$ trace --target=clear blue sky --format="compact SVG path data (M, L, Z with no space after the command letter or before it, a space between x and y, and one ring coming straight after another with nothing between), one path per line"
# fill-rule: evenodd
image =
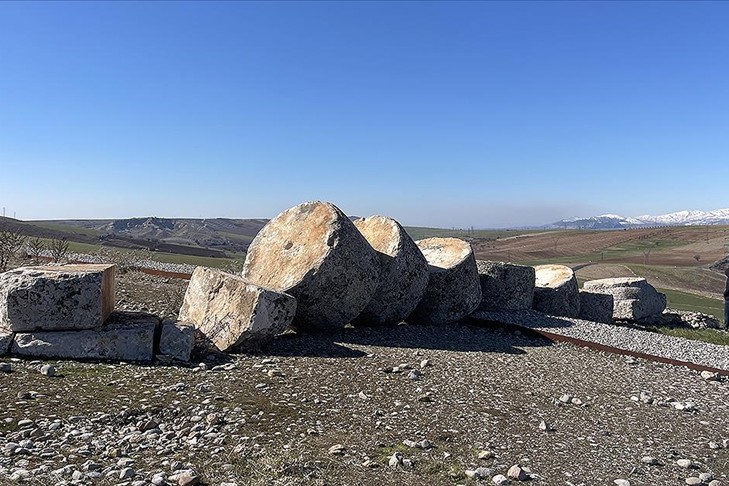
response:
M729 3L665 2L465 3L445 2L198 3L144 2L0 3L0 204L22 219L127 217L131 216L268 217L307 199L331 200L351 215L387 214L409 225L498 227L548 223L564 217L612 212L627 215L729 207Z

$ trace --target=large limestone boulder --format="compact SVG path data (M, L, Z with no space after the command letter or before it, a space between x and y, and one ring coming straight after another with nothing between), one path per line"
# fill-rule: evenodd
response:
M56 330L89 329L100 326L112 312L115 303L114 288L114 265L101 265L83 264L78 265L23 267L0 274L0 328L16 332L25 332L39 330Z
M580 307L579 318L585 320L596 322L609 324L613 322L613 318L614 300L612 295L608 294L598 293L585 290L580 290Z
M45 331L39 331L28 333L16 333L11 348L11 353L19 356L68 359L94 359L148 362L153 359L155 332L160 320L155 316L141 313L114 312L101 327L91 330Z
M477 308L481 300L481 290L475 258L470 244L462 240L454 238L430 238L415 242L428 262L430 278L422 299L414 311L407 320L412 323L435 324L443 324L455 322L468 316Z
M546 314L573 318L578 317L580 309L580 300L578 282L572 269L566 266L560 265L548 264L535 266L535 290L533 304L533 309Z
M301 204L283 212L270 221L257 235L249 248L244 266L243 277L258 285L290 294L298 300L294 326L303 329L321 329L342 327L360 314L371 300L379 283L380 262L376 252L344 213L331 203L316 201Z
M523 310L532 308L535 286L535 268L528 266L517 265L509 263L477 260L477 266L482 294L482 298L479 309L488 310Z
M660 315L666 307L666 296L658 291L643 278L637 277L622 277L589 281L584 284L584 289L593 292L613 295L614 301L614 310L613 315L614 319L637 320L652 316Z
M411 314L422 298L429 278L427 261L418 247L398 222L393 219L382 216L374 216L357 220L353 223L379 255L381 269L379 283L372 298L362 313L353 321L357 324L375 325L400 322Z
M179 315L179 320L191 323L220 351L258 346L265 341L284 331L292 322L296 309L296 301L292 296L256 285L240 277L217 270L198 266L193 273L185 295Z
M180 361L188 362L194 347L196 332L195 326L189 323L170 320L166 320L162 322L159 344L159 354L165 355Z

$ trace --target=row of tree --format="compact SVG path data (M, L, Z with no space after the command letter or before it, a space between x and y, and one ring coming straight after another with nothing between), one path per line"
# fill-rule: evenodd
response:
M60 239L44 240L40 238L29 238L26 236L10 230L0 230L0 272L6 271L12 258L30 258L37 263L42 259L49 259L55 263L60 263L66 261L69 253L69 243L64 239Z

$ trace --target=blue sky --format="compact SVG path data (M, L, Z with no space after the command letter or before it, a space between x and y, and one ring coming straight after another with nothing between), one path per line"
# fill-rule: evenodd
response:
M542 224L566 217L610 212L628 215L729 207L729 3L497 2L144 3L140 2L0 3L0 204L22 219L127 217L131 216L268 217L307 199L330 200L352 215L387 214L411 225L497 227Z

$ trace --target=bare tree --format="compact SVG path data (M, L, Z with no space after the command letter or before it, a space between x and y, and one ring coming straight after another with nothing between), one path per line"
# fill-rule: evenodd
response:
M652 250L653 249L646 249L648 250L643 250L644 262L646 265L649 263L649 257Z
M40 238L36 237L27 241L26 247L26 251L28 255L34 262L38 262L46 249L46 245L44 241Z
M54 263L59 263L67 259L69 248L69 242L64 238L59 240L54 239L48 244L48 249L51 255L51 258Z
M0 231L0 271L4 272L7 270L11 259L20 251L24 244L26 236L20 234L10 230Z
M693 258L698 262L700 262L701 256L699 254L695 254Z
M116 265L118 272L123 274L137 269L143 266L143 263L152 259L152 254L150 250L144 249L130 250L106 247L101 247L96 254L101 262Z

